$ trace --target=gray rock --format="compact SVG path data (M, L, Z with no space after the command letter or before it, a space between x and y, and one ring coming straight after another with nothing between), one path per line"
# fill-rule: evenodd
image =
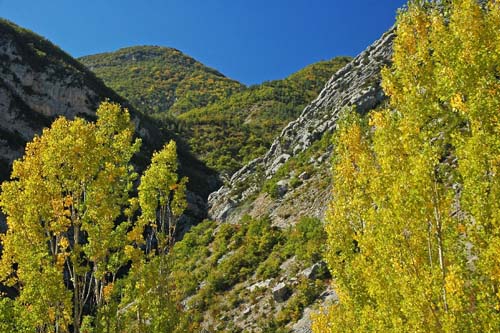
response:
M310 314L311 310L307 307L304 311L303 317L296 323L293 325L292 329L292 333L312 333L312 322Z
M276 189L278 197L281 198L288 192L289 188L289 182L286 180L281 180L276 183Z
M296 258L295 256L285 261L280 265L280 269L288 274L290 273L290 272L296 264L297 262Z
M223 218L226 218L234 208L233 201L231 200L229 201L228 201L226 205L222 208L220 216Z
M242 312L242 315L245 316L251 313L252 309L251 307L249 307L245 308Z
M258 282L252 285L247 287L247 288L250 292L254 292L255 290L262 289L266 289L270 286L272 279L266 279L268 280Z
M305 171L303 172L297 177L301 180L306 180L310 178L310 174L307 172Z
M339 299L338 295L335 291L335 290L329 288L329 289L324 292L320 295L320 299L323 300L323 303L328 305L333 304L339 301Z
M234 254L234 251L229 251L217 260L217 265L221 264L223 261L230 257Z
M318 274L321 273L322 270L326 269L326 265L323 261L319 261L321 262L316 263L302 271L298 274L307 278L308 279L313 280L318 278Z
M272 289L272 293L273 297L276 302L283 302L287 300L290 296L291 295L291 291L289 287L283 282L281 282Z
M266 172L266 175L271 175L275 174L278 170L291 156L288 154L282 154L276 158L275 159L272 164Z
M311 314L319 310L312 308L314 307L308 307L304 309L302 318L292 326L291 333L312 333L312 325ZM319 307L327 307L332 304L338 302L338 297L334 290L329 288L321 294L319 299L321 306Z

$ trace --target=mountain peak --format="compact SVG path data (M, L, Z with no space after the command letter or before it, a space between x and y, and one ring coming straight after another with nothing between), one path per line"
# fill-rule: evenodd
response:
M155 46L134 46L124 48L111 52L82 57L78 59L107 83L112 88L127 99L141 111L146 114L179 114L195 107L202 107L244 88L242 84L226 77L216 70L208 67L191 57L174 48Z
M105 66L122 65L128 63L135 63L153 61L151 60L163 61L167 64L180 63L184 66L189 67L204 67L204 65L177 49L163 46L149 45L142 45L138 46L132 46L121 48L115 51L102 53L81 57L80 60L84 63L94 63L98 66ZM222 74L217 72L219 76L223 76Z

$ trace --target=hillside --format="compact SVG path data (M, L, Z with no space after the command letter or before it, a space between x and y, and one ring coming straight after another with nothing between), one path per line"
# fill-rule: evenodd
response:
M149 117L139 112L127 101L107 86L83 65L46 39L9 21L0 20L0 177L0 181L7 179L10 173L12 161L22 156L25 144L42 131L43 127L48 127L57 116L64 116L71 119L77 116L89 119L95 119L95 112L100 102L109 99L129 108L138 135L144 140L140 154L135 157L135 165L140 169L147 165L153 150L157 150L169 139L174 137L174 133L161 130ZM205 215L204 201L211 190L218 185L215 173L181 147L179 153L181 164L181 172L192 180L188 186L193 193L190 197L192 202L192 212L198 220Z
M129 100L136 108L160 121L166 129L177 133L178 137L188 144L193 153L210 167L228 176L248 162L266 151L274 138L286 124L297 117L306 104L315 98L329 78L339 69L350 61L350 57L339 57L310 65L284 79L267 82L247 88L175 49L150 46L123 48L115 52L83 57L79 59L84 64L107 84Z
M229 174L268 149L273 139L289 121L295 119L306 105L320 92L327 80L350 60L345 56L311 65L283 80L272 81L246 88L240 86L226 98L218 99L215 90L209 91L214 97L207 106L192 104L190 109L172 119L175 102L168 112L155 114L156 119L163 119L163 131L159 131L150 119L132 105L131 110L137 130L145 140L144 160L151 150L172 135L168 126L190 144L192 150L214 167ZM218 319L212 315L212 311L227 311L237 318L241 306L224 309L228 304L219 301L218 308L205 307L208 297L224 298L231 289L231 297L240 297L242 303L256 291L260 293L276 279L281 279L282 271L279 267L285 260L291 261L293 266L285 269L286 274L295 274L316 263L319 257L318 241L324 237L319 220L306 214L301 214L302 221L296 231L275 229L276 221L266 219L265 214L252 219L238 219L234 227L220 228L208 221L198 226L181 242L173 260L173 279L182 278L184 287L174 292L181 300L189 296L195 296L191 302L200 302L191 314L204 317L217 326ZM60 114L72 118L79 115L94 120L94 111L100 101L107 98L127 105L127 101L106 86L90 71L45 39L7 22L2 22L2 57L8 61L2 63L2 99L4 107L1 114L5 120L1 131L9 153L3 156L8 163L20 156L25 143ZM247 320L254 318L258 326L267 325L284 325L299 318L303 308L316 299L325 290L327 274L323 269L320 274L315 267L312 273L306 273L298 285L294 284L291 293L298 286L306 299L292 297L288 306L278 306L279 318L265 323L258 312L241 323L249 328L253 326ZM180 171L191 177L191 189L200 189L199 196L187 195L191 202L191 215L200 217L204 215L203 197L216 184L200 163L181 150L180 155L181 165L186 166ZM176 274L193 268L199 278L208 272L209 288L193 294L197 284L203 281ZM206 246L220 249L206 258L198 254ZM195 234L211 232L216 238L193 240ZM143 48L135 48L135 59L148 60ZM221 262L226 256L229 260L216 270L202 263ZM241 295L242 287L259 282L260 277L266 281ZM220 82L231 82L214 71L206 71L207 75L218 77ZM186 60L190 69L203 68L198 62ZM256 238L270 238L261 245L254 244ZM249 274L252 267L260 272L254 278ZM192 258L186 262L183 251L192 254ZM274 296L265 294L263 300L270 302ZM185 60L178 52L167 49L172 54ZM143 84L136 80L128 78L129 82ZM300 250L293 247L300 243ZM275 253L266 261L270 252ZM183 250L184 244L192 244ZM234 290L234 284L242 284ZM212 81L205 77L199 80ZM263 248L255 252L256 246ZM152 48L157 51L166 49Z
M198 320L200 326L211 332L225 331L232 332L310 332L310 312L314 309L338 299L335 291L329 287L331 278L320 258L326 237L323 228L325 211L331 198L330 170L333 147L331 141L339 116L351 107L356 107L358 112L363 114L381 105L386 98L380 86L380 69L390 63L394 33L392 29L330 78L319 96L306 106L297 119L289 123L274 140L269 150L236 172L227 184L209 197L210 217L217 222L205 222L188 233L185 239L176 245L173 278L187 278L190 286L197 284L198 288L180 288L179 293L185 297L189 316ZM187 277L179 272L188 270L196 273ZM187 246L192 248L188 253Z
M205 107L191 110L178 117L178 124L182 138L187 138L190 146L194 153L211 167L229 176L245 164L264 153L270 146L273 140L289 122L297 118L305 106L317 96L329 78L352 59L348 57L337 57L327 61L323 61L310 65L303 69L282 80L271 81L250 87L225 99L216 102Z
M153 115L162 114L177 115L197 107L202 107L228 96L235 92L244 89L243 85L226 77L217 71L205 66L194 59L173 48L150 46L135 46L121 49L115 52L92 55L78 59L91 70L109 86L132 103L137 109L145 114Z
M494 0L409 1L398 13L396 24L354 58L338 57L310 65L286 78L246 87L173 48L139 46L82 58L82 64L44 38L2 19L0 23L0 332L100 333L104 332L197 333L480 332L497 332L500 325L500 61L500 3Z
M13 159L20 157L24 149L24 144L44 127L50 125L56 116L61 115L69 117L79 116L92 117L95 109L100 101L106 98L122 103L126 102L110 89L105 86L95 75L78 62L44 38L5 20L0 20L0 74L0 138L3 142L0 157L2 168L1 180L6 179L9 173L9 166Z
M322 218L329 199L329 187L326 181L328 177L331 147L329 138L336 128L338 118L346 109L353 108L360 113L365 113L381 104L386 99L380 84L381 77L380 70L391 62L392 42L395 36L394 30L391 29L364 51L331 77L318 97L306 106L298 118L290 122L274 140L269 150L237 171L226 184L209 198L211 217L219 221L235 221L247 213L253 216L262 216L270 213L278 219L274 221L280 224L290 218L296 222L307 210L315 217ZM276 197L280 187L291 189L302 183L309 183L315 180L321 182L321 186L315 186L311 189L318 192L309 197L315 204L299 196L290 196L298 199L296 203L291 203L282 209L282 218L277 213L276 208L285 202ZM311 177L313 169L321 173L318 177ZM266 193L275 196L266 198L257 196L260 192L264 197ZM287 212L291 208L295 213ZM305 178L298 183L299 178ZM287 189L281 192L287 193Z
M272 331L291 328L307 307L321 299L331 299L335 296L328 288L329 274L320 260L325 234L322 229L322 205L328 198L327 168L323 164L329 149L330 128L318 133L310 133L310 146L304 146L304 152L290 159L285 168L273 163L274 171L268 172L269 165L257 168L270 178L264 183L262 177L256 182L250 179L238 182L228 194L223 188L211 197L211 213L216 220L229 220L234 223L221 225L208 220L193 228L173 250L171 279L178 287L172 291L178 301L185 305L186 316L195 319L185 323L191 332L203 327L218 330L254 331L266 327ZM162 131L145 115L130 106L137 130L145 141L144 164L151 150L172 136L186 140L194 152L220 171L230 174L252 159L266 152L276 136L288 123L302 113L299 121L309 113L308 120L300 127L309 132L316 121L324 122L325 117L335 117L339 107L352 103L369 109L379 102L378 73L381 65L387 63L387 43L383 42L345 66L351 58L341 57L313 64L283 80L267 82L234 92L229 97L214 101L207 106L193 108L173 118L170 112L155 114L163 127ZM70 117L81 116L94 120L94 109L101 100L108 98L127 105L127 101L108 88L87 69L48 41L10 23L4 22L3 58L10 60L4 62L2 80L8 107L1 113L9 124L2 130L8 147L20 147L9 159L22 155L22 145L60 114ZM209 170L185 151L180 149L181 172L189 176L191 187L195 192L187 196L191 204L188 213L198 218L205 214L203 198L216 184ZM286 142L291 136L286 128L276 142ZM303 110L322 89L321 96ZM218 201L223 205L222 217L218 213ZM319 194L323 199L317 202L311 198ZM273 311L273 317L263 316L268 311ZM235 175L236 180L248 166ZM299 130L293 134L304 137ZM227 199L231 207L223 206ZM261 173L251 172L256 178ZM334 120L325 124L334 126ZM359 98L350 100L356 93ZM338 90L341 85L347 90ZM339 102L337 94L343 96Z

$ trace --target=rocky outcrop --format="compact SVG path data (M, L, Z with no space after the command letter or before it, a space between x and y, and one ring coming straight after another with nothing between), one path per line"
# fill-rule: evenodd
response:
M395 34L393 28L343 68L336 73L328 82L318 97L304 109L299 118L288 125L274 141L268 152L263 156L254 160L234 174L228 183L209 196L209 217L219 221L226 221L237 207L248 198L258 192L263 179L271 177L287 160L305 150L326 133L334 130L340 113L348 107L355 107L357 112L364 113L378 106L386 98L380 86L380 74L381 68L390 63L392 52L392 44Z
M317 279L318 278L326 272L328 272L328 267L327 269L326 264L324 261L320 261L305 269L298 274L308 279L313 280Z
M333 149L332 145L321 139L335 130L338 118L345 109L355 107L358 112L365 113L380 105L386 98L380 86L380 69L391 62L392 44L395 34L392 29L331 78L317 98L305 108L299 118L288 125L274 141L268 152L263 156L254 160L234 174L224 186L209 196L209 216L221 222L237 223L246 214L256 218L268 216L275 226L286 228L305 217L323 218L328 203L331 199L330 164ZM267 290L267 295L258 300L251 313L246 317L234 321L247 332L259 331L253 324L266 310L259 312L254 309L265 309L265 304L271 299L276 303L274 313L278 313L292 300L297 292L297 280L308 281L330 279L326 266L322 261L308 267L302 267L296 271L285 266L295 267L291 258L281 265L279 275L269 284L274 287ZM311 314L320 308L338 300L334 290L328 289L303 311L303 317L297 322L286 326L293 332L302 333L311 332ZM257 290L264 281L253 281L247 286L247 290ZM248 308L249 304L242 304L241 308ZM280 168L287 163L286 168Z
M289 297L291 293L290 289L285 283L281 282L272 289L272 293L273 297L276 302L282 302L286 301Z
M1 169L0 180L7 178L12 161L22 156L25 143L30 140L45 127L49 126L54 119L59 116L64 116L71 119L77 116L93 119L95 115L95 111L99 103L106 98L127 105L125 101L107 87L88 70L82 65L47 40L27 30L21 28L7 21L0 20L0 157ZM145 124L140 115L131 110L132 118L141 137L151 142L159 136L159 131L154 129L151 124Z

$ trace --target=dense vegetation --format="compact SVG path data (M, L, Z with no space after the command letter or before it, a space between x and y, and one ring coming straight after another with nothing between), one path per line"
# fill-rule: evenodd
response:
M136 108L160 121L167 130L177 133L179 137L186 141L195 155L217 171L230 175L249 161L265 152L269 147L274 137L288 123L297 117L305 106L317 96L328 79L339 69L351 60L347 57L339 57L310 65L285 79L267 82L247 88L174 49L144 46L127 48L114 52L85 57L79 59L98 75L107 84L129 100Z
M215 70L207 67L192 58L173 48L146 46L122 48L115 52L83 57L78 59L93 71L110 87L128 100L139 110L146 114L156 114L163 113L171 115L176 115L197 107L202 107L232 94L244 88L241 84L224 76Z
M305 106L317 96L329 78L338 70L351 60L347 57L338 57L327 61L318 62L305 68L283 80L272 81L251 87L226 99L221 100L206 107L194 109L178 117L179 131L182 137L188 138L192 151L210 166L223 173L231 174L251 160L263 154L270 146L275 136L291 121L297 118Z
M259 311L255 324L264 332L286 332L286 324L297 321L331 281L340 299L314 316L314 332L496 332L500 326L500 155L500 7L497 1L454 0L446 1L413 1L399 14L392 66L383 70L383 87L389 103L363 116L346 109L334 133L327 133L307 150L289 159L271 178L259 180L268 198L279 199L278 181L286 179L292 188L301 186L300 174L317 174L315 162L333 148L332 174L333 196L324 225L320 219L304 217L295 225L280 230L269 217L259 218L245 217L233 224L205 220L186 233L180 241L175 241L176 230L186 207L186 178L178 178L177 145L172 141L155 154L140 178L130 163L142 143L135 138L128 111L107 101L98 108L96 121L60 118L27 145L25 157L15 162L10 180L1 184L0 207L7 217L8 231L1 235L0 282L16 291L9 297L0 296L0 332L147 332L246 331L233 319L253 315L245 310ZM277 132L315 97L329 76L350 59L342 57L315 64L283 80L245 88L172 49L140 47L84 59L98 72L121 85L121 90L170 129L187 137L193 151L215 168L228 174L265 150ZM277 303L268 290L284 280L295 288L286 302ZM323 258L327 263L312 278L301 273ZM176 64L174 73L164 71L164 62ZM39 40L29 44L36 49L47 41ZM146 62L144 68L134 68L133 62ZM124 61L129 72L119 73ZM329 176L317 186L328 184ZM154 104L166 109L149 109Z
M230 310L234 302L253 301L264 294L263 288L251 292L241 285L248 280L273 279L284 273L280 266L286 259L297 258L294 274L317 261L326 236L319 220L305 218L295 229L281 230L272 226L269 219L244 219L236 225L219 227L213 222L207 221L189 233L172 249L178 215L185 209L185 180L178 180L175 145L170 144L152 158L151 164L139 180L129 163L141 144L135 140L128 113L114 104L104 102L97 112L97 123L78 118L73 121L59 118L28 146L27 155L16 163L10 181L3 182L0 205L8 220L9 230L1 239L3 250L0 265L0 283L11 288L10 298L0 295L0 332L139 332L190 331L199 326L205 317ZM254 156L271 142L273 133L298 114L307 103L315 97L330 75L350 59L344 58L314 64L284 80L271 82L247 89L171 49L170 61L178 61L178 70L185 66L193 70L176 89L187 102L171 106L169 114L182 113L188 108L201 116L205 104L215 105L228 95L237 96L231 103L237 121L245 116L245 108L252 108L251 123L250 131L263 137ZM0 28L15 35L22 48L23 60L42 72L51 68L65 68L73 73L80 71L103 92L120 99L100 82L91 72L46 40L6 21ZM304 307L310 304L325 287L328 274L323 270L316 280L300 279L296 291L284 308L276 307L277 315L259 324L274 329L299 318ZM181 134L187 134L188 121L167 118L163 124ZM190 243L201 229L212 232L201 248ZM233 115L220 103L224 118L214 117L213 122L225 124ZM154 48L134 55L135 60L165 49ZM193 94L200 86L207 87L205 96ZM186 315L182 310L187 297L192 297ZM194 274L186 276L186 264L190 261ZM55 75L66 76L67 72L57 70ZM231 172L243 162L229 167ZM222 301L208 304L205 299ZM230 296L231 303L221 302ZM212 254L212 246L220 249ZM245 146L244 139L237 146Z
M285 231L272 226L270 219L243 218L238 224L222 224L206 221L194 227L174 246L174 236L179 218L186 207L185 190L186 179L178 180L176 146L172 141L152 157L151 163L141 176L137 196L132 195L132 183L137 177L130 165L131 156L139 150L140 140L133 140L133 130L127 112L115 104L103 103L97 112L98 120L94 123L78 118L72 121L60 118L28 145L25 158L15 162L11 180L3 183L0 204L8 219L9 229L1 238L3 250L0 266L0 280L17 291L14 299L0 297L0 332L182 332L199 330L204 320L232 310L243 302L251 302L265 293L262 288L250 290L241 285L248 280L274 279L282 273L281 264L291 258L297 258L294 274L318 261L321 257L326 236L320 219L304 218L295 226ZM314 301L325 287L329 275L324 268L312 279L302 278L297 283L297 289L287 305L258 324L273 331L300 317L303 309ZM242 330L230 322L223 329L236 332ZM274 309L274 301L270 298L268 306Z
M256 299L270 294L268 288L263 287L252 289L245 288L243 282L258 281L275 278L283 273L280 267L288 258L295 257L299 261L294 273L315 263L321 256L326 235L319 219L303 218L296 226L283 230L272 226L269 218L253 219L247 216L237 224L217 224L211 221L205 221L195 227L171 250L171 284L176 287L172 291L179 300L187 300L185 314L190 321L186 331L198 331L203 321L213 321L224 313L228 316L242 303L255 303ZM276 315L263 317L259 327L282 327L290 321L295 321L299 319L304 308L313 302L325 286L325 278L330 277L325 269L317 275L316 280L302 279L298 285L297 290L285 307L279 311L275 311L275 302L269 298L269 311L274 311ZM240 332L233 321L223 322L215 320L219 327L208 327L219 331Z
M333 172L333 200L327 217L328 247L326 258L335 278L335 285L341 300L316 319L315 332L497 332L500 326L500 206L500 125L498 121L500 106L500 7L497 1L484 1L483 6L474 0L455 0L447 2L412 1L399 16L392 67L383 71L383 87L391 102L388 109L371 113L366 119L351 114L344 119L337 134Z

